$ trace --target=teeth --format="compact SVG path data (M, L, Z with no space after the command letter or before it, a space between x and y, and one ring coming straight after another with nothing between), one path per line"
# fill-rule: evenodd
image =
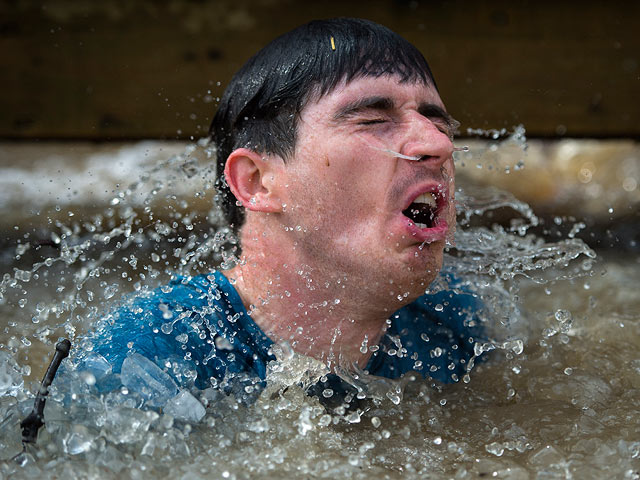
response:
M416 198L413 202L414 203L420 203L429 205L431 207L436 207L436 199L434 195L430 193L424 193L426 194L422 194Z
M417 227L422 229L427 228L427 225L423 223L415 222L415 224Z

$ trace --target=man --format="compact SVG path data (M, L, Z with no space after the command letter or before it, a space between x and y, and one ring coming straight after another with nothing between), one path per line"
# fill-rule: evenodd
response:
M331 371L363 370L373 375L396 378L412 369L443 382L457 381L465 372L473 353L475 299L470 295L443 292L429 296L423 295L442 267L443 248L452 236L455 222L452 141L455 121L447 113L426 60L410 43L386 28L364 19L335 19L308 23L278 38L249 60L231 81L222 98L210 130L218 155L218 188L230 223L239 236L242 258L232 270L174 279L171 284L139 298L109 317L92 339L94 356L85 365L100 364L98 379L121 375L120 381L152 404L161 404L144 371L170 375L167 398L181 388L214 386L239 395L258 392L264 384L267 364L274 359L273 344L289 344L295 352L320 360Z

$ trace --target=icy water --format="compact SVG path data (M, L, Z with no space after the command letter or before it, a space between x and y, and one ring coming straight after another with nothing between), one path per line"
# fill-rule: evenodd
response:
M13 459L21 450L19 422L33 406L33 395L57 340L64 335L78 345L78 336L125 294L164 284L172 273L199 273L234 261L234 240L221 224L212 188L211 151L205 144L187 146L143 144L96 152L70 150L57 167L35 161L23 170L3 171L5 230L0 260L4 274L0 286L0 478L237 478L486 478L640 478L640 294L640 257L611 250L594 252L575 236L583 228L575 222L559 219L553 228L565 227L553 242L531 233L544 230L530 206L502 191L463 185L458 195L460 227L446 261L488 306L482 314L493 341L475 345L477 353L487 352L490 360L476 365L457 385L443 385L409 375L399 382L364 380L364 398L349 408L326 409L316 398L305 395L303 387L318 365L284 350L269 371L269 386L254 404L246 405L212 390L194 393L207 412L199 422L184 421L168 412L141 411L123 395L117 398L92 396L80 385L71 403L61 403L53 389L36 447ZM519 156L513 160L514 168L521 168ZM443 287L441 279L431 289Z

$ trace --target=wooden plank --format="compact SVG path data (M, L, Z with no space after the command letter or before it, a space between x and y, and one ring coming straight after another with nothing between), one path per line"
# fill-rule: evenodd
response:
M90 139L199 137L206 133L217 97L238 66L273 37L313 18L337 16L361 16L386 24L416 44L429 59L448 109L464 123L462 128L501 128L523 123L530 136L555 136L640 137L640 15L640 2L464 2L338 1L312 2L302 10L293 0L186 2L137 1L73 2L54 0L42 6L37 2L21 1L0 3L0 138L85 138Z

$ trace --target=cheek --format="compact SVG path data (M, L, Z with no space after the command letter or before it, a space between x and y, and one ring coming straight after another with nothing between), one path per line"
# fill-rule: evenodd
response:
M367 168L366 163L376 161L356 152L344 145L341 151L319 152L312 157L308 149L298 165L292 165L289 186L290 205L301 215L313 217L321 223L332 222L340 223L341 228L346 228L350 222L356 223L364 217L371 216L383 201L386 192L382 191L381 181L384 175L381 168Z
M448 176L449 176L451 181L453 181L455 176L455 165L453 159L454 158L449 158L449 159L445 161L443 165L446 171Z
M444 170L448 179L449 195L452 201L455 197L455 166L452 158L443 163Z

